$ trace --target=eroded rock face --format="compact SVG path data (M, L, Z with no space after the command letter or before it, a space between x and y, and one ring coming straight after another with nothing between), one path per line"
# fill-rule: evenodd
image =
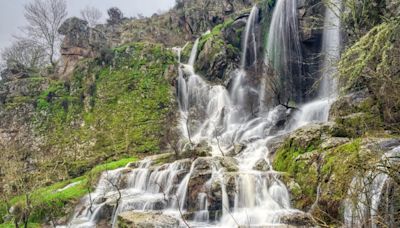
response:
M270 170L271 167L270 166L265 159L260 159L260 160L256 162L255 166L253 168L254 170L263 171L265 172Z
M23 68L25 67L19 64L10 64L7 69L4 69L1 73L1 79L5 81L9 81L17 79L21 79L29 77L29 73L27 69Z
M188 186L188 195L185 203L187 204L189 211L193 211L198 210L197 206L198 198L199 194L207 194L208 199L210 208L208 209L211 211L217 211L222 210L222 197L220 180L218 178L211 180L212 175L213 169L215 170L223 169L227 172L234 172L238 171L237 162L234 158L228 157L205 157L201 158L197 158L194 162L194 168L191 174ZM208 184L205 184L210 180L212 181Z
M118 227L121 228L179 228L179 221L173 217L159 213L153 212L124 212L118 216Z
M189 142L186 144L181 152L180 156L184 158L188 158L205 157L211 156L211 153L212 149L208 144L206 141L202 141L201 143L195 144Z
M104 34L98 30L88 26L88 22L78 18L73 17L66 20L60 27L58 31L61 34L65 36L61 46L61 61L62 63L58 73L59 73L61 78L68 78L72 73L78 61L84 58L90 58L98 56L101 48L105 47L107 41Z
M320 52L322 47L322 43L323 25L325 9L324 5L321 0L299 0L298 5L299 34L303 55L303 67L304 73L308 77L303 77L302 88L306 89L302 91L304 95L306 91L320 76L319 68L321 61L321 56Z
M155 14L149 18L144 18L128 21L122 25L122 27L116 30L121 34L119 42L123 43L143 41L151 42L162 43L168 46L182 46L188 41L192 40L215 26L223 22L228 18L237 16L242 11L251 7L255 1L253 0L220 0L216 1L206 0L194 0L186 1L178 1L176 6L168 12L159 15Z

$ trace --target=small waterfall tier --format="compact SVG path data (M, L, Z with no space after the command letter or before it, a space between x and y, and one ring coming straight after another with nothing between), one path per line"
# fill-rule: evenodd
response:
M326 7L324 23L322 48L323 62L321 68L321 76L318 96L315 100L300 107L300 112L295 116L296 121L292 128L293 129L300 127L311 122L327 122L328 120L331 104L335 101L338 94L337 82L336 78L338 73L336 65L340 58L341 41L340 36L340 20L339 16L340 14L341 0L332 0L328 6Z
M271 164L269 148L274 139L288 133L294 129L286 127L293 115L293 110L281 106L264 108L261 104L254 105L253 98L263 100L265 83L261 83L261 91L248 83L249 76L246 67L255 63L248 58L250 52L257 62L257 42L255 33L259 11L255 5L252 9L242 36L242 54L240 67L233 72L230 87L208 82L195 72L195 67L200 39L195 40L188 63L181 63L181 48L175 48L179 62L179 73L177 77L176 93L180 111L179 128L181 135L180 159L163 165L160 161L169 159L149 158L137 164L130 164L125 168L103 173L95 191L84 198L70 223L70 227L95 227L102 219L112 217L112 221L106 221L116 227L118 216L126 212L157 212L176 220L180 227L264 227L286 225L292 216L307 216L307 214L292 208L290 202L290 195L285 185L281 180L281 174L275 171ZM297 24L297 1L278 0L272 18L268 41L268 62L280 75L289 77L292 82L297 79L300 72L301 54ZM327 119L328 108L317 112L304 110L308 118L296 115L300 123ZM321 104L311 105L309 110L318 109L326 98L320 100ZM170 160L176 155L171 154Z
M346 227L369 227L374 228L381 227L382 224L395 224L395 216L383 216L379 214L382 210L384 214L390 215L397 214L393 210L392 202L389 195L391 180L389 173L388 167L393 166L395 167L400 165L400 147L396 147L383 155L379 164L375 170L368 172L366 176L360 177L358 176L353 178L348 191L348 198L345 203L344 218ZM383 219L385 223L381 223ZM394 225L388 227L396 227Z

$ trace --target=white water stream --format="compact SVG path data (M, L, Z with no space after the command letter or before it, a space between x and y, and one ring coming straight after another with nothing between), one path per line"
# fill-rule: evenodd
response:
M331 105L336 99L338 94L337 81L337 64L340 57L341 42L340 35L340 11L342 0L331 0L329 5L326 7L324 23L322 48L323 60L321 68L321 76L319 90L317 99L300 107L300 112L297 113L295 117L296 120L291 128L295 129L305 125L311 122L327 122Z
M194 44L188 64L180 64L177 82L177 95L181 116L179 124L183 140L190 148L205 141L212 148L211 173L209 180L203 183L202 190L198 194L193 218L188 221L193 227L226 227L279 225L283 216L301 212L291 209L288 190L280 180L280 174L274 171L271 165L268 144L273 137L288 132L277 125L283 119L287 119L290 113L283 107L270 108L270 111L254 113L252 109L248 107L249 91L254 89L246 83L247 72L245 72L248 43L253 43L253 53L257 55L255 34L256 18L258 14L257 6L252 8L243 36L241 67L235 72L232 85L229 91L225 86L212 84L196 74L194 68L198 50L199 38ZM101 178L95 191L84 198L69 225L71 227L95 227L100 220L111 216L113 227L116 223L117 215L125 211L161 211L182 220L181 213L187 212L189 193L189 183L201 161L198 159L193 162L187 159L177 161L157 167L153 165L153 161L149 159L141 162L137 168L124 168L104 173ZM295 1L278 0L273 16L268 47L276 60L277 67L289 61L297 61L285 51L278 52L290 42L298 42L297 22L293 21L296 14ZM325 97L308 109L304 105L302 114L297 117L296 128L304 123L317 120L324 121L329 110L328 106L321 111L320 103L325 106ZM211 218L210 194L215 183L219 183L221 195L221 213ZM229 172L218 162L222 155L233 157L237 164L238 171ZM288 13L291 15L289 24L283 24ZM295 52L300 54L299 46L294 44ZM254 168L260 164L264 164L262 170ZM233 183L227 183L227 177L233 178ZM181 48L177 50L180 62ZM233 153L239 145L242 149ZM117 201L119 206L113 210ZM295 128L285 128L291 131Z
M344 219L346 227L369 227L374 228L381 227L383 218L379 218L378 212L380 211L379 208L383 203L382 197L385 189L385 186L390 178L388 174L389 172L386 167L397 166L400 164L400 147L396 147L383 155L381 159L381 164L375 170L370 172L365 177L354 177L349 189L348 192L349 199L345 202ZM391 221L386 221L388 226ZM386 200L387 204L391 201ZM377 221L381 220L381 222Z

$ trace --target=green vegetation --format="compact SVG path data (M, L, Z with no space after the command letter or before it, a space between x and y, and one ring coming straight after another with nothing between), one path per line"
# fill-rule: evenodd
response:
M220 37L222 34L222 30L230 26L231 26L234 21L233 19L227 19L222 23L214 27L210 32L210 33L205 35L200 38L199 45L199 50L202 50L205 44L208 40L216 37ZM219 42L222 42L222 46L224 43L225 42L221 39L219 39Z
M73 78L69 81L51 81L48 89L41 94L36 102L36 127L38 134L46 136L47 143L42 150L52 150L57 157L48 156L50 161L43 161L42 165L47 169L52 169L56 161L61 162L66 168L50 175L50 179L56 180L67 176L74 177L82 175L96 165L105 161L113 160L142 153L158 153L160 150L166 116L172 109L172 94L166 75L167 71L175 62L175 57L173 53L158 45L143 43L132 43L114 49L112 63L103 67L97 65L96 61L85 60L75 71Z
M329 132L322 131L321 134L315 133L310 135L311 131L303 131L300 129L292 134L277 151L274 160L273 165L276 170L284 173L283 179L287 184L291 192L293 207L306 211L310 210L318 196L318 203L316 208L313 208L312 213L314 217L334 226L341 223L333 218L342 218L342 201L347 197L347 191L352 180L357 175L364 176L377 161L381 155L376 152L372 152L362 145L366 145L371 142L365 138L358 138L346 143L343 141L330 147L323 146L328 140L335 140L335 138L327 139L326 136ZM320 189L320 193L317 197L318 189Z
M137 158L128 158L96 166L83 176L51 185L51 186L40 188L34 191L30 194L31 204L31 210L30 221L33 225L44 222L46 220L63 217L71 213L73 208L80 198L92 190L99 176L103 171L110 170L126 166L128 163L137 161ZM16 196L7 203L10 205L15 205L23 208L26 207L25 196ZM0 218L4 219L7 214L7 206L4 201L0 205ZM14 227L12 223L8 222L4 224L0 224L0 227ZM59 191L71 183L76 183L76 184L61 191Z
M369 105L363 107L366 118L365 125L381 126L396 133L400 133L400 80L398 76L400 69L400 60L399 56L400 50L400 18L393 18L373 28L364 36L344 53L339 64L340 77L345 87L345 91L350 92L362 90L368 90L370 98ZM359 125L356 120L356 123L348 127Z

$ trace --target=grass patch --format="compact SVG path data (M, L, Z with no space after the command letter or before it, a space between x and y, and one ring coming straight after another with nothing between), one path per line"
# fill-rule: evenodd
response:
M97 181L97 178L102 172L115 169L126 166L128 163L137 161L137 158L133 157L134 158L127 158L112 162L96 166L90 171L86 175L46 187L40 188L35 191L31 194L32 206L32 212L30 217L30 221L33 225L46 222L45 220L52 218L59 218L68 215L80 198L87 194L93 188L91 179L95 178ZM9 205L19 205L24 206L24 196L17 196L10 200ZM6 205L3 201L0 205L1 218L5 217L7 213ZM0 224L0 227L15 227L12 223L6 222L8 223ZM60 190L72 183L78 183L61 191Z

